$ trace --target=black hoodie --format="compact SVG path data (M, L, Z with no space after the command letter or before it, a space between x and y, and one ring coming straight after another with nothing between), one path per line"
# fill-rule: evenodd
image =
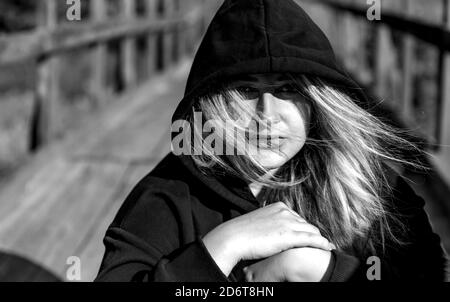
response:
M204 175L198 170L189 156L176 156L169 153L160 164L137 184L127 198L106 233L104 240L106 250L96 281L243 281L242 268L250 262L239 262L228 277L223 274L207 251L201 239L204 235L223 222L257 209L261 205L243 181L235 178L221 178ZM183 118L197 97L217 88L227 78L246 73L292 72L318 76L352 95L363 104L366 98L359 88L338 65L329 42L323 33L297 4L290 0L230 0L224 2L214 17L196 54L188 80L185 95L173 116L173 120ZM407 239L410 244L400 247L391 242L387 242L385 251L369 249L367 240L360 240L350 249L333 251L331 261L323 281L367 280L368 256L378 256L381 261L381 276L382 280L403 279L444 280L445 255L440 245L440 239L432 230L426 214L423 209L424 202L399 175L386 167L386 172L394 189L391 206L399 214L410 231Z

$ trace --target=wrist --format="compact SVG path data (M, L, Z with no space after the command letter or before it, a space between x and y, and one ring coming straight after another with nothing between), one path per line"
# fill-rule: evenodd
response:
M332 253L329 251L322 250L318 250L316 254L316 257L310 262L314 265L308 270L307 279L310 281L316 282L320 282L324 277L325 276L330 265L330 262L332 262Z
M240 259L237 255L236 251L231 243L231 240L221 240L221 238L216 238L220 236L215 236L208 234L202 238L203 243L210 255L224 275L228 276L231 272L234 267L239 261Z
M284 260L285 261L287 277L288 281L301 282L316 282L321 281L326 273L331 261L332 252L314 248L299 248L297 249L292 249L286 252L286 256Z

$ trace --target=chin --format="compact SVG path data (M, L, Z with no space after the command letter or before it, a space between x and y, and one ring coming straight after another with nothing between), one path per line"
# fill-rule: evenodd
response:
M270 170L279 168L286 163L289 159L284 155L273 151L267 150L263 150L265 151L259 151L255 158L265 169Z
M254 155L255 160L263 167L268 170L278 169L285 164L299 152L302 148L304 144L295 144L297 145L292 144L290 145L286 144L281 146L280 150L263 149L261 148L258 149L252 148L250 152Z

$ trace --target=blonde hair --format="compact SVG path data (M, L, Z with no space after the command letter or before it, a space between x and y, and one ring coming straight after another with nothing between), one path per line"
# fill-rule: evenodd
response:
M205 173L226 173L240 177L249 183L256 183L263 186L267 203L282 201L312 224L318 227L323 235L340 248L350 248L356 238L367 237L372 227L378 225L377 232L370 234L371 244L380 243L384 248L386 235L401 245L403 241L396 235L404 232L404 227L391 211L386 197L393 193L383 169L386 160L422 169L426 168L418 162L404 159L401 150L421 152L416 145L403 137L406 132L385 123L358 105L350 95L317 78L311 78L303 75L295 76L288 74L299 93L310 101L312 106L310 130L304 146L300 151L273 175L266 170L245 150L244 139L226 131L222 139L232 141L243 156L219 156L208 150L201 155L192 156L198 167ZM240 115L249 115L253 113L238 90L225 88L198 99L191 112L201 111L206 119L215 121L216 129L224 128L227 122L237 128L242 127L235 119ZM265 124L265 119L256 117L258 123ZM195 133L202 138L205 133ZM390 149L395 145L398 151Z

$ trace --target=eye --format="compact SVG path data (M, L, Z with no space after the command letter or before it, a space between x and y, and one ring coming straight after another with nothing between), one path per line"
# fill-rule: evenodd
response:
M255 88L248 86L240 86L236 88L235 88L244 98L249 99L257 99L259 96L259 90Z
M282 86L275 91L278 93L297 93L297 89L291 85L284 85Z

